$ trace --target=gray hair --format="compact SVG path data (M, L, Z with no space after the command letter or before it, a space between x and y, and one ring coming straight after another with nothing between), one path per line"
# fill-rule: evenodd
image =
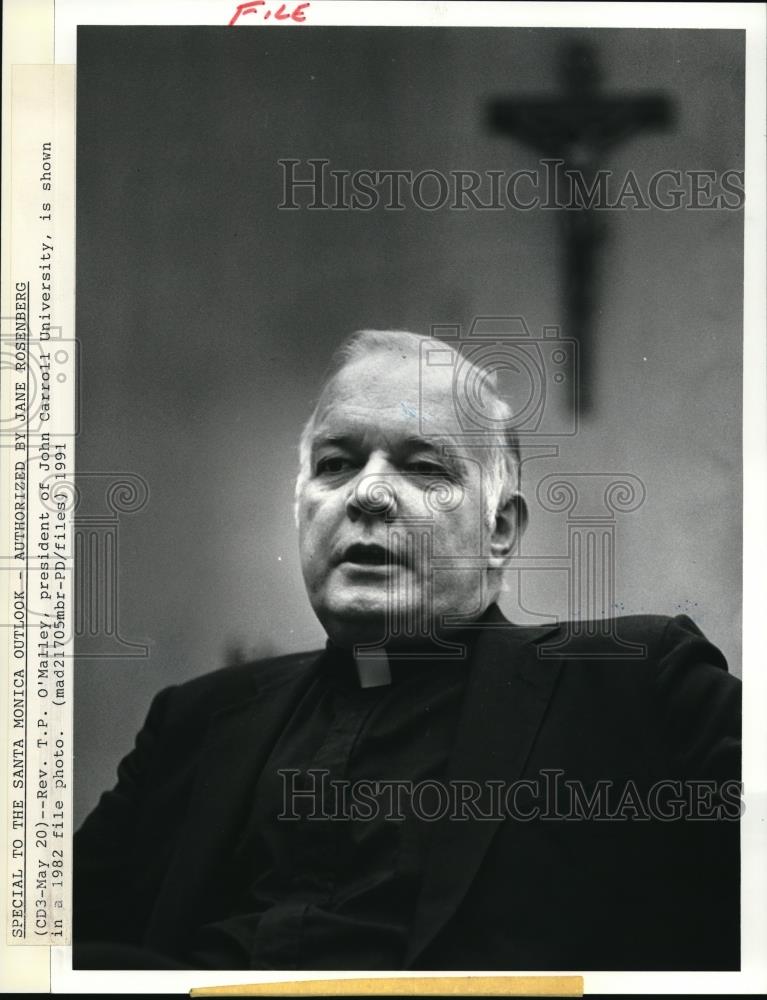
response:
M489 460L485 465L487 477L486 498L486 515L488 523L492 524L498 511L519 494L520 480L520 451L517 436L512 426L513 416L511 407L499 394L496 372L483 369L467 360L464 366L467 376L478 379L488 396L489 408L493 411L490 418L498 427L482 437L491 439L487 449ZM448 342L408 331L363 329L351 334L334 352L325 373L317 401L302 431L299 442L299 471L295 485L296 515L301 492L310 473L310 451L320 402L332 379L349 364L376 351L398 349L419 351L423 342L429 342L442 351L451 350L457 357L461 354Z

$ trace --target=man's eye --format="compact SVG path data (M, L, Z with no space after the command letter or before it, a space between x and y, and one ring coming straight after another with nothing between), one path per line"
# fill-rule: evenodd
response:
M347 458L339 456L327 456L318 461L316 467L316 475L328 474L330 475L340 473L348 470L352 465L351 461Z

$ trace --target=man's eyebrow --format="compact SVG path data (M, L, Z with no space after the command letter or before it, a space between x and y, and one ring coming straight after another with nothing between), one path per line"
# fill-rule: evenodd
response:
M448 450L452 442L448 440L443 441L417 436L409 436L401 442L402 449L407 454L411 454L424 451L428 452L438 458L447 466L460 473L465 473L467 468L466 464L461 457Z
M409 453L417 451L428 451L438 455L443 455L443 450L442 445L429 438L425 438L417 435L413 435L403 438L398 444L398 448Z
M320 432L312 441L312 448L328 445L333 445L351 449L361 447L364 443L364 438L354 434L346 433L332 433ZM415 435L404 438L396 439L392 450L409 453L426 450L441 455L443 451L441 444L435 444L432 440Z
M312 451L323 446L332 445L350 449L355 447L359 447L360 441L352 435L346 434L330 434L321 432L311 440Z
M426 450L442 455L446 453L445 449L453 443L447 435L443 438L433 436L427 437L416 435L411 435L402 439L401 444L403 448L409 451Z

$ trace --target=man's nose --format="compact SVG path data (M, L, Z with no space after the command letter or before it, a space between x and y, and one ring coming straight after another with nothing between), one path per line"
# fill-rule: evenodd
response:
M382 458L372 456L349 485L346 501L347 514L353 520L368 517L377 517L390 518L396 515L398 507L398 498L395 480L391 466Z

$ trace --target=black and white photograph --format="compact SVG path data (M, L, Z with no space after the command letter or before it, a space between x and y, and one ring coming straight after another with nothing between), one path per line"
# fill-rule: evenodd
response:
M740 966L740 716L745 32L737 30L342 26L232 27L80 26L77 47L77 333L82 347L77 468L80 552L75 673L74 968L87 969L322 970L738 970ZM268 5L241 4L238 19L263 17Z
M14 625L9 713L9 917L15 944L49 944L52 992L279 984L319 996L351 976L369 996L406 976L413 993L429 993L429 977L475 977L447 992L487 993L530 975L544 994L754 989L764 969L755 947L766 914L754 895L763 865L763 764L755 766L754 730L762 726L756 557L762 546L763 430L763 291L753 227L765 200L755 189L753 113L755 41L763 61L764 29L711 3L685 18L662 5L593 4L593 18L569 4L242 2L138 4L128 12L66 0L57 7L49 76L41 48L11 77L15 178L39 159L41 177L14 181L14 213L15 338L3 333L4 395L16 374L14 421L0 413L2 480L15 479ZM27 144L20 124L37 88L56 128L31 113ZM63 293L67 241L74 247L72 320Z

